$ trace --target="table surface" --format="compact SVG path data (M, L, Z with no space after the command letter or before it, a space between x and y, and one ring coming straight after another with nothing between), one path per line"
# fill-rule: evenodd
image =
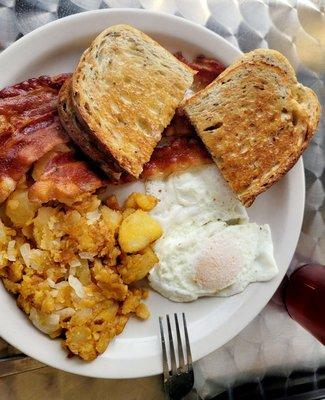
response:
M295 68L300 81L314 90L325 108L325 0L319 0L110 0L0 0L0 51L25 34L46 23L73 13L102 8L126 7L152 9L178 15L208 27L245 52L260 47L274 48L286 55ZM297 368L314 371L321 366L325 366L325 350L315 339L289 318L277 293L258 317L235 338L220 349L196 363L195 368L197 388L202 397L209 398L236 384L254 379L262 379L265 374L275 372L286 377ZM1 400L76 399L163 399L160 376L129 380L108 380L80 377L51 368L25 356L0 339L0 396ZM311 260L325 264L325 119L323 112L318 132L304 156L306 183L306 204L303 226L296 252L288 272Z

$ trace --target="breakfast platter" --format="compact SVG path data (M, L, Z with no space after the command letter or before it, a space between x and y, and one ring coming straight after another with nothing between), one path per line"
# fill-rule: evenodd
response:
M0 64L5 72L0 77L1 96L9 104L18 95L31 94L40 99L38 113L43 112L44 98L48 100L52 120L45 125L55 132L53 146L45 150L48 140L42 146L43 155L20 157L20 170L36 161L32 175L32 185L13 174L1 195L6 202L6 214L16 230L6 227L8 261L14 263L21 259L31 265L31 252L46 250L52 254L52 239L46 225L60 223L61 237L80 240L71 227L78 217L77 231L95 224L96 245L107 240L107 226L114 221L113 232L118 230L118 239L113 235L110 247L76 249L78 258L60 259L54 253L50 262L70 265L61 277L47 275L48 290L59 292L69 285L78 297L82 298L85 290L80 283L83 279L76 271L91 263L93 278L102 296L108 281L103 266L113 268L115 279L122 279L120 292L100 300L105 312L116 304L114 333L89 351L76 343L73 338L76 326L69 321L71 309L86 308L81 318L89 318L89 308L73 303L58 310L61 314L44 327L43 309L38 310L28 293L19 305L29 316L34 325L53 338L67 332L64 346L69 352L91 362L86 363L76 357L68 359L58 340L52 340L37 330L17 307L13 298L2 287L0 317L5 323L0 329L0 335L25 353L45 363L70 372L97 377L131 377L152 375L162 372L157 317L168 312L185 312L189 322L194 359L198 359L221 346L244 328L265 305L276 290L288 267L298 240L304 208L304 179L302 162L299 156L314 133L319 115L318 103L313 93L297 83L290 66L280 53L266 52L249 54L236 63L237 70L229 68L206 89L199 87L197 96L189 94L182 107L206 147L196 138L174 138L170 128L165 139L167 143L157 147L162 129L167 126L200 68L230 66L241 56L240 52L220 37L199 26L176 17L140 11L110 10L77 15L52 23L29 34L0 55ZM211 135L234 130L234 125L227 126L227 115L236 115L236 110L228 109L221 125L209 116L202 119L203 108L197 114L201 96L205 99L224 90L223 99L229 99L229 90L234 92L246 82L242 75L234 76L240 67L259 79L251 84L260 93L275 90L266 78L258 75L260 60L271 69L283 71L275 79L280 88L282 102L279 115L270 115L269 125L282 122L280 131L291 120L294 131L304 132L296 153L285 154L287 164L275 163L279 171L270 176L257 188L248 184L247 171L252 164L259 171L258 159L263 158L257 147L250 148L246 169L240 156L246 150L241 137L241 151L236 154L241 169L240 182L232 179L236 161L223 162L226 158L221 146L211 149ZM94 97L108 87L111 114L131 103L137 117L136 124L130 110L108 124L107 105L99 111L100 101ZM107 141L100 128L104 125L111 135L127 126L128 141ZM148 122L142 113L145 101L153 108L154 135L148 135ZM184 160L178 154L180 143L182 156L189 150L194 168L178 169L172 164L177 157L184 168ZM117 73L108 81L99 62L104 58L114 65ZM168 159L164 146L173 151L167 176L159 167L162 154ZM126 286L144 277L149 270L149 296L147 288L130 289ZM6 288L16 294L22 290L19 281L3 275L8 280ZM136 54L122 79L118 68L131 53ZM138 54L134 43L142 48L150 45L156 58L153 63L148 55ZM19 211L30 202L28 222L19 220ZM162 77L157 86L145 86L158 70ZM70 150L70 139L91 162ZM129 174L138 179L143 167L143 179L139 181L126 176L117 185L115 180ZM212 276L205 273L217 258L221 271L212 267ZM254 134L256 126L243 125L242 132ZM104 188L97 196L85 197L85 193ZM125 50L125 37L131 38L132 48ZM97 313L93 324L98 325L104 314ZM52 78L31 81L27 79L45 75ZM214 108L221 105L218 97L211 99ZM239 113L231 122L239 123L243 118ZM80 170L87 183L86 187L80 183ZM252 110L240 102L239 108L247 107L252 123ZM213 108L210 114L220 116L221 110ZM61 177L70 176L69 189ZM258 125L259 131L269 135L265 126ZM248 207L260 192L264 191L247 210L240 201ZM72 251L72 241L61 244ZM102 231L96 224L107 219ZM163 80L169 68L174 75ZM115 38L112 45L105 38L110 35ZM131 318L122 330L132 312L140 319ZM94 38L103 31L100 44ZM288 94L290 90L298 95L294 100ZM97 65L90 60L95 50ZM129 95L137 90L139 94L130 100ZM206 152L207 147L220 172ZM115 158L107 157L106 146ZM251 92L239 98L249 100ZM84 86L88 79L86 102ZM38 248L30 250L31 244L37 243ZM136 267L136 272L130 270L132 262ZM145 142L139 140L147 134ZM135 127L134 136L129 132ZM259 93L259 101L265 102ZM204 55L204 60L195 57Z

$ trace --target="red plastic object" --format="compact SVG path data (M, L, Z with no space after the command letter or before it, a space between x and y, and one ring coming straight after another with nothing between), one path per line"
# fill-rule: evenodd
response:
M307 330L323 344L325 345L325 266L317 264L307 264L298 269L291 276L284 291L284 299L287 310L290 316Z

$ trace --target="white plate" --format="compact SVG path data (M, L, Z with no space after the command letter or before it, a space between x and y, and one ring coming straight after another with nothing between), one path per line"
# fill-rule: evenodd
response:
M269 282L252 284L241 294L228 298L204 298L192 303L182 304L174 303L151 291L148 302L151 312L151 317L148 321L142 322L132 319L127 325L123 333L111 343L107 351L93 362L87 363L76 359L67 359L66 354L61 348L59 340L52 340L38 331L17 307L13 298L0 286L0 334L6 341L32 357L54 367L77 374L105 378L125 378L149 376L162 372L161 353L158 332L158 315L175 312L186 312L188 322L194 360L198 360L224 344L241 331L264 307L280 283L288 267L296 246L301 226L304 207L304 176L301 159L284 179L258 198L255 203L249 210L250 219L259 223L269 223L272 231L276 259L280 272L276 278ZM121 9L95 11L78 14L56 21L38 29L22 38L0 55L0 88L34 76L72 71L81 53L95 36L108 26L120 23L132 24L152 36L171 51L182 50L185 55L192 56L203 54L216 57L227 65L234 61L240 55L239 51L219 36L206 29L177 17L146 11Z

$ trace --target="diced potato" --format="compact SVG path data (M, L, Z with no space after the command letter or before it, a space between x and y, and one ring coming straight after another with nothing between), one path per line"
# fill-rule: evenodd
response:
M92 337L92 333L90 328L86 326L75 326L66 331L66 339L65 343L71 352L75 354L88 361L90 361L96 358L97 354L94 341Z
M119 227L122 220L122 213L119 211L114 210L109 208L105 206L102 206L100 210L101 210L103 220L105 224L110 230L117 231L118 227Z
M122 213L123 220L126 219L129 215L133 214L136 210L137 209L131 208L126 208Z
M49 295L50 296L46 296L42 303L41 308L41 312L47 314L48 314L52 313L55 309L55 303L54 298Z
M123 282L120 276L116 273L110 268L105 268L99 260L95 260L92 270L93 279L95 280L98 287L100 287L104 296L109 299L114 299L119 301L123 301L127 296L128 288Z
M121 311L123 315L126 315L136 311L136 310L140 303L141 299L141 293L136 293L138 292L132 293L130 290L123 304Z
M112 329L109 331L104 333L104 332L97 333L98 337L98 339L96 338L96 349L98 353L98 354L102 354L106 349L108 345L110 340L114 337L115 331L116 330ZM93 334L94 338L97 336L95 335L97 334Z
M138 209L137 204L135 197L138 193L131 193L127 198L124 203L124 208L131 208L136 209L137 207Z
M93 322L96 325L100 325L101 320L105 321L107 324L107 322L111 323L115 321L114 320L118 311L119 307L119 305L117 302L113 301L109 301L107 302L109 306L98 314Z
M49 264L49 258L47 252L39 249L31 249L30 252L30 257L29 261L32 268L37 271L40 272L43 270L44 266L48 266Z
M101 204L101 202L99 198L95 195L91 196L88 196L81 201L82 202L77 202L73 203L72 207L79 212L79 213L83 215L94 211L98 209Z
M3 223L0 218L0 244L4 244L5 245L7 243L8 239L5 225Z
M16 260L18 261L12 262L8 268L8 270L7 277L13 282L18 282L22 279L23 275L23 266L20 261Z
M18 283L13 282L10 280L6 278L3 278L2 281L6 289L10 292L14 294L20 293L19 292L20 288L20 284Z
M34 220L34 225L33 234L37 245L40 249L53 251L53 250L58 244L55 245L57 237L54 232L54 226L57 219L58 213L56 209L49 207L41 207L38 211L36 218Z
M32 221L38 208L40 207L40 204L30 201L28 197L28 190L15 190L9 197L6 203L5 211L7 215L15 226L19 227L23 227L29 225Z
M149 290L146 288L142 288L142 299L147 299L149 295Z
M111 267L116 266L119 260L118 261L118 257L121 255L121 251L119 246L114 246L116 247L112 248L106 256L105 264L106 266Z
M142 303L140 303L138 307L136 309L136 315L138 318L146 320L147 319L150 317L150 312L146 304Z
M126 199L125 204L124 206L128 208L142 209L144 211L149 211L153 209L159 201L153 196L144 194L145 193L139 193L135 192L135 193L130 194L128 198Z
M8 264L9 260L8 262L7 252L6 250L2 250L1 252L0 250L0 272L1 274L1 270L5 268Z
M137 210L126 218L122 222L119 229L119 234L118 239L122 250L127 253L132 253L141 251L145 248L151 243L158 239L162 234L162 229L159 223L155 220L148 214L141 210Z
M129 316L121 315L117 315L116 318L116 326L115 324L116 335L121 334L128 320Z
M159 260L156 255L150 247L147 247L142 254L136 254L127 256L126 255L122 261L122 265L119 269L119 272L122 277L123 281L128 284L143 279Z

